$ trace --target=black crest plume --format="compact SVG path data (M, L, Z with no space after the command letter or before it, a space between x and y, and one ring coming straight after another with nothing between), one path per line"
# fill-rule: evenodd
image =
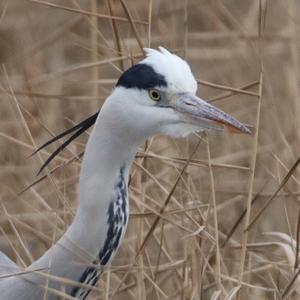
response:
M44 148L67 135L73 133L70 137L59 146L47 159L44 163L39 170L37 175L39 175L43 170L54 158L56 156L65 148L75 139L78 137L95 123L98 115L99 111L96 113L84 120L72 127L66 130L49 140L38 148L35 152L34 150L33 155L39 151Z

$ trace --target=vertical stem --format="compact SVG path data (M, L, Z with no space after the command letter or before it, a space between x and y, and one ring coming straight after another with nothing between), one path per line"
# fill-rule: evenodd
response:
M256 117L256 128L253 145L252 150L252 154L250 168L250 172L249 187L248 192L247 207L244 226L244 232L243 236L241 253L240 264L240 270L239 274L238 283L240 285L243 278L245 260L246 258L246 250L248 239L249 232L248 232L247 228L250 222L251 210L251 204L253 196L254 179L256 162L258 146L258 139L260 120L260 116L262 97L263 76L263 72L261 72L260 77L259 96Z
M144 259L142 254L138 258L138 262L137 283L137 299L142 299L140 300L146 299L145 287L144 280ZM138 240L137 248L138 250L141 246L144 238L144 219L139 217L138 222ZM138 184L141 191L141 201L145 202L145 194L146 190L145 177L143 171L140 172L142 172L138 178L139 178L139 182ZM144 212L144 207L141 205L139 208L139 212L142 213ZM145 160L141 163L145 165Z
M208 161L209 172L212 201L213 215L215 232L216 248L216 265L217 283L218 289L226 296L226 292L222 284L221 279L221 259L220 255L219 238L218 224L217 207L216 201L215 186L213 172L212 168L210 150L208 136L206 136L207 153Z
M188 295L186 290L184 287L188 285L189 277L188 268L189 270L189 264L192 264L193 251L192 250L193 244L192 240L187 240L187 242L183 244L184 254L184 258L185 262L183 265L184 270L183 275L184 276L182 284L182 300L187 299ZM187 4L188 0L184 0L183 4L184 6L184 31L183 35L184 45L184 53L183 58L186 59L187 47L187 36L188 32L187 21L188 16L187 13ZM190 153L190 141L188 136L186 139L186 157L189 157ZM186 181L189 182L189 174L187 171L186 176ZM189 256L192 254L190 261L189 260ZM183 224L184 226L184 218L182 218ZM193 270L193 266L191 266L191 270Z
M291 94L291 99L299 99L299 78L300 80L299 71L299 51L298 42L299 32L297 32L297 27L295 23L296 21L297 8L294 0L287 1L289 18L288 17L289 33L289 38L290 54L291 61L290 61L292 73L289 78L290 86L291 87L289 90ZM300 118L298 112L295 115L298 128L300 125ZM298 100L294 102L295 107L295 111L297 111Z
M115 19L112 19L111 21L114 34L114 39L115 47L119 56L121 57L122 55L122 49L120 35L117 25L117 23ZM107 5L109 9L111 17L112 16L116 15L114 13L113 4L111 0L107 0ZM120 68L123 72L124 70L124 64L123 60L120 60L119 65L120 63Z
M246 257L249 232L248 227L250 222L251 212L251 206L253 195L253 191L255 171L256 163L258 148L258 140L260 121L260 117L262 100L263 78L263 33L265 24L266 16L266 4L263 10L263 0L259 0L259 14L258 21L259 53L261 68L259 84L258 100L256 118L255 126L256 130L255 131L254 140L252 148L252 154L250 166L250 174L248 192L247 205L246 216L245 214L244 232L242 242L241 254L240 263L240 269L238 279L238 285L240 288L243 278L244 268ZM238 299L242 298L241 297L241 288L238 294Z
M295 239L296 241L295 258L294 269L297 270L299 266L299 251L300 233L300 210L298 210L298 214L296 226L296 233L295 231L296 237Z
M187 10L188 4L188 0L184 0L184 58L186 59L187 52L188 46L188 8Z
M148 18L148 47L151 47L151 39L152 27L151 29L152 23L152 16L153 4L153 0L149 0Z
M95 15L94 17L91 17L91 22L92 26L90 27L91 29L90 35L91 53L91 61L95 63L98 59L98 35L97 31L98 27L98 19ZM98 71L98 67L95 67L91 69L92 74L91 75L92 79L94 82L94 84L91 91L92 92L92 96L98 98L99 94L98 93L98 86L97 82L99 77ZM97 0L91 0L91 11L95 13L97 13Z
M105 293L105 298L103 299L108 300L110 299L110 292L109 294L110 286L110 279L111 275L110 277L111 273L109 268L107 271L106 279L107 278L106 282Z
M146 294L144 270L144 264L143 255L138 256L138 261L137 284L137 299L146 299ZM137 186L141 191L141 201L145 203L146 189L146 179L147 181L146 175L142 170L141 172L143 173L138 173L137 182ZM138 229L139 227L138 236L138 240L137 249L139 249L143 243L144 237L145 226L145 222L143 218L139 218L137 222L138 222ZM141 165L146 169L147 169L147 158L145 157L140 160ZM146 140L144 146L144 152L147 154L149 147L150 144L148 140ZM139 208L139 212L142 213L145 211L144 206L140 206Z
M138 32L136 25L129 9L125 1L126 0L120 0L120 2L123 8L125 14L128 20L133 33L138 44L141 50L141 53L145 54L143 49L144 47L141 39Z

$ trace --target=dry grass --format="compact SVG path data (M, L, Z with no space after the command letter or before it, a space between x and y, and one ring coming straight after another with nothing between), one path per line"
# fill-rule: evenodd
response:
M162 45L176 52L188 60L199 82L199 94L243 121L256 127L255 136L247 136L212 133L201 137L196 135L182 140L173 140L163 137L155 137L141 147L132 171L130 190L131 219L125 240L110 269L105 272L89 299L229 299L300 299L300 281L298 260L299 248L299 164L300 87L299 39L300 5L298 1L236 1L159 0L55 1L4 1L0 1L0 59L1 63L0 78L0 198L1 202L0 229L0 249L24 267L46 251L64 232L76 211L76 191L80 166L80 154L83 150L87 135L73 144L53 162L41 180L35 177L36 172L53 148L48 149L33 157L28 158L34 149L53 135L95 112L110 92L121 71L137 61L143 56L141 47ZM19 193L35 181L37 182L24 192Z

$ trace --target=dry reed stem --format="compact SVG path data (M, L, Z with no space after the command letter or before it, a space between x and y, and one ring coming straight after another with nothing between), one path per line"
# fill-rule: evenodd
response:
M20 263L21 263L24 269L26 266L26 264L15 247L13 243L9 237L7 235L2 227L0 225L0 230L3 235L9 243L10 246L13 252ZM0 278L2 278L2 275L0 275Z
M8 1L5 1L4 4L4 6L0 15L0 26L1 24L3 19L4 19L8 6Z
M32 269L34 270L29 270L17 272L6 274L1 274L0 276L1 280L3 278L8 278L14 276L21 276L25 274L31 273L44 270L45 269Z
M151 47L151 41L152 37L151 34L152 18L153 4L153 0L149 0L148 13L148 31L147 35L148 39L148 47Z
M158 155L149 151L147 154L142 152L138 152L136 156L138 158L140 157L157 159L163 161L163 162L168 161L170 161L176 163L185 164L188 159L187 158L179 157L174 157ZM245 171L249 171L249 168L247 167L235 165L219 163L215 163L211 162L211 166L214 168L220 168L233 169ZM196 166L208 166L208 162L205 160L201 160L191 159L190 164Z
M192 153L189 159L185 164L180 173L177 177L173 186L163 204L160 209L160 214L162 214L167 206L172 197L173 194L184 172L189 164L190 161L197 150L201 142L201 140L200 140ZM141 246L137 253L137 258L143 250L147 243L151 235L158 223L160 219L160 217L158 216L153 223L151 227L143 241Z
M231 92L223 93L222 94L208 99L208 102L212 103L215 102L222 100L227 99L227 98L237 94L238 93L240 93L236 91L229 91ZM240 91L241 90L245 90L253 87L259 84L259 81L255 81L248 84L244 85L237 89Z
M122 56L122 49L120 33L119 32L117 23L113 18L111 21L114 35L114 41L116 50L120 57ZM110 15L112 16L116 15L114 13L113 4L111 0L107 0L107 5L109 9ZM125 70L123 60L120 60L120 68L123 72Z
M226 291L222 284L221 279L221 258L219 240L219 236L218 219L217 210L216 195L215 188L214 177L211 165L211 157L209 143L208 137L206 137L206 143L208 162L209 173L211 192L212 205L213 215L213 219L215 235L216 249L216 265L217 281L217 285L219 290L222 294L222 295L226 297L227 295Z
M213 134L209 144L211 159L207 160L205 147L199 148L195 157L190 160L188 171L182 177L164 213L159 211L181 169L189 159L189 145L195 143L195 137L176 142L159 137L146 149L137 154L138 167L134 167L130 189L132 209L128 232L111 268L105 271L89 298L93 300L138 299L138 294L143 299L236 299L240 292L245 299L297 299L299 295L298 252L299 172L292 172L290 180L274 195L298 157L299 144L297 87L298 45L297 39L299 3L290 0L286 6L279 2L261 1L259 14L256 2L233 1L232 3L183 1L136 1L126 0L140 39L145 46L163 46L187 59L194 73L207 77L199 94L212 102L222 100L222 107L242 121L253 123L256 101L257 72L260 68L258 60L264 65L264 95L259 133L259 144L251 202L251 211L260 212L264 204L274 198L255 223L255 230L246 244L246 251L252 255L240 275L240 257L242 245L238 243L246 234L239 227L246 214L241 202L250 195L244 186L249 185L249 137ZM68 125L69 119L77 120L98 109L116 82L120 70L141 58L140 47L128 18L117 20L114 16L124 16L124 9L119 1L98 2L98 10L90 8L89 3L74 0L72 7L46 2L40 4L27 1L5 1L0 5L1 41L0 57L8 72L13 96L4 75L0 84L1 102L0 134L1 142L1 201L9 213L1 216L0 239L1 249L22 265L22 257L28 261L25 251L9 223L13 222L34 260L61 235L71 220L76 206L76 186L83 142L75 143L64 154L59 156L50 172L56 185L49 186L46 175L37 179L33 178L40 159L23 159L35 147L27 136L26 126L20 117L16 120L11 110L16 107L13 97L17 97L17 104L36 143L40 144L51 134ZM146 234L157 217L160 221L139 258L139 263L132 262L141 244L140 238ZM219 235L220 245L225 242L227 246L219 252L221 275L215 270L217 250L215 234ZM213 173L214 193L218 203L213 210L210 177L208 172ZM220 295L216 283L220 280L228 296ZM29 192L16 196L28 182L32 184ZM216 213L219 230L216 234L212 222ZM91 94L96 86L103 91L98 97ZM61 288L59 298L66 299L65 290ZM91 54L97 47L99 52L91 60ZM146 20L140 27L135 19ZM89 33L97 31L97 37L89 37ZM99 30L93 24L92 19L97 19ZM264 234L271 229L278 233ZM54 195L58 194L61 199L59 203ZM57 6L55 11L47 3ZM141 175L146 178L138 184ZM239 285L239 276L244 277ZM50 153L43 151L42 157ZM98 78L94 75L98 69Z
M253 195L254 178L255 172L256 161L258 148L258 137L260 125L260 115L262 98L263 78L263 74L262 71L260 75L259 94L257 107L255 127L256 129L254 136L254 140L253 144L251 161L250 166L249 191L248 189L247 209L245 217L244 227L244 231L242 239L242 245L240 263L240 269L238 281L238 285L240 285L242 281L243 276L247 250L246 245L247 244L249 231L247 229L250 221L251 211L251 206Z
M73 66L48 74L44 74L30 81L30 84L33 85L41 84L43 82L47 81L47 82L52 79L57 79L57 76L62 76L72 72L76 72L87 68L98 67L102 65L111 64L115 62L119 62L121 60L125 60L130 59L130 56L123 56L119 57L115 57L102 60L95 62L90 62L79 65ZM135 56L140 57L140 54Z
M129 20L128 19L121 17L113 16L109 15L105 15L93 12L86 11L79 9L77 9L60 5L56 5L56 4L44 1L36 0L27 0L29 1L38 4L44 5L46 6L55 8L68 11L70 12L79 13L79 14L94 17L108 19L112 20L112 19L120 21L126 22ZM136 20L135 22L138 24L148 25L147 24L147 22Z
M300 158L298 158L296 162L293 165L282 181L279 186L271 197L265 202L263 206L256 214L251 221L249 219L249 222L245 229L247 231L249 231L253 225L254 225L257 220L276 197L281 190L287 183L289 179L293 174L297 168L300 162Z
M299 265L299 258L300 250L299 246L300 240L300 211L299 209L296 225L296 241L295 254L295 258L294 269L297 269Z
M222 85L213 83L206 81L203 80L197 79L197 83L200 84L211 87L218 89L224 90L237 93L239 94L243 94L255 97L258 97L259 95L257 93L249 91L242 89L235 88ZM248 86L252 87L253 84L251 83L250 85L246 85L245 88L250 87Z
M90 36L91 50L91 62L97 63L98 59L98 19L96 16L92 16L91 19L91 23L92 23ZM99 78L98 68L97 67L92 69L91 77L93 81L97 82ZM98 9L97 0L91 0L91 11L95 14L97 13ZM96 97L97 99L99 96L97 83L96 85L95 83L91 92L92 96Z
M140 48L142 54L143 52L144 54L144 47L142 42L139 36L139 34L136 27L135 22L126 3L124 0L120 0L120 2L123 8L129 22L134 35L137 42Z
M293 285L297 279L300 274L300 269L298 269L294 276L293 276L291 280L288 284L283 291L281 295L282 299L288 299L289 295L289 293L290 293L293 286Z
M11 219L3 203L1 203L1 205L2 209L7 217L7 219L15 234L27 257L30 260L31 264L34 260L27 246L26 246L24 241L12 220Z
M192 159L192 158L199 146L201 142L201 140L200 140L191 155L189 159L186 163L182 169L175 182L166 199L160 209L159 213L162 214L167 206L170 200L171 199L177 185L182 176L182 175L189 164L189 160ZM152 224L150 229L146 235L142 243L135 256L135 261L136 261L143 251L149 239L156 227L160 219L160 216L157 216L155 220ZM118 291L126 278L128 276L129 272L127 271L120 282L120 283L113 293L114 296Z
M4 74L13 100L17 108L17 110L27 134L30 138L31 142L35 149L37 148L34 140L22 112L18 101L15 95L8 76L4 65L3 68ZM10 222L10 224L13 228L24 250L31 262L31 264L34 260L30 253L25 246L17 230L12 222ZM60 192L56 186L56 185L52 179L46 168L46 173L51 182L55 188L55 190L59 200L62 202L62 198ZM6 210L3 204L2 205L3 208L6 213L7 214ZM41 157L40 154L38 154L40 158L41 161Z
M221 245L221 248L225 247L225 246L230 239L245 216L247 211L247 209L246 207L233 225L231 229L229 231L226 237L226 238ZM254 197L251 202L251 206L253 206L255 202L259 199L260 193L259 191ZM266 184L264 184L261 190L262 191L265 187Z

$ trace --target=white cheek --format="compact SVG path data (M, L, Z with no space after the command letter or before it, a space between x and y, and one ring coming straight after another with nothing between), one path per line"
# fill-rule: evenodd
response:
M177 138L181 137L185 137L193 132L202 131L199 127L191 124L180 123L178 124L163 125L160 131L162 131L159 133L164 134L173 137Z

